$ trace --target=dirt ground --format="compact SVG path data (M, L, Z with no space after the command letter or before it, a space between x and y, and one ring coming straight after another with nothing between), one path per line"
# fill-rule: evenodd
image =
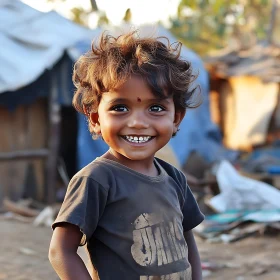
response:
M197 241L202 261L217 265L215 270L205 274L204 279L209 280L251 280L255 279L270 280L280 280L280 235L272 236L260 236L247 238L231 244L222 244L220 243L212 244L198 238ZM49 243L51 236L51 229L46 227L35 227L31 224L17 221L0 218L0 246L1 250L0 259L0 279L19 280L54 280L58 278L50 266L47 255ZM82 249L80 253L85 256Z

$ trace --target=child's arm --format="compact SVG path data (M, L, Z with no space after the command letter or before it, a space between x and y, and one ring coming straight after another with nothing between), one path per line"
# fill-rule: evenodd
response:
M192 280L202 280L202 274L201 263L198 251L195 240L193 235L192 230L190 230L183 233L188 247L188 258L192 268Z
M77 253L77 250L81 240L82 234L77 226L66 223L62 223L54 229L53 235L51 240L49 252L49 259L54 269L58 275L62 280L90 280L92 279L84 263Z

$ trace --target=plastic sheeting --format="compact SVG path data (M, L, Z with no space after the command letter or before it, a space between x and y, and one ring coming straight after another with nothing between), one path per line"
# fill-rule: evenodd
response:
M35 81L46 69L50 69L62 56L65 51L79 41L93 37L98 31L84 28L68 20L54 12L44 13L40 12L17 0L11 1L0 1L0 59L1 63L0 72L0 93L10 91L14 91Z
M220 164L217 170L217 179L221 193L210 199L210 205L219 212L223 212L231 210L275 210L279 209L280 191L272 186L266 183L242 176L235 169L229 162L224 160Z
M51 88L56 89L56 102L64 106L72 106L72 102L73 94L75 89L72 80L72 75L73 61L65 54L54 67L50 70L45 71L43 75L42 75L30 84L15 91L11 91L0 94L0 105L5 107L12 111L20 105L27 104L32 104L37 99L41 97L46 97L50 95Z

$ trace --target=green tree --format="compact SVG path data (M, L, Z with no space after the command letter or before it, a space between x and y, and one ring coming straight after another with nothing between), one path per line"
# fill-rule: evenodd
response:
M267 38L267 31L269 30L272 2L268 0L229 0L225 1L221 0L181 0L178 9L178 17L172 20L172 24L171 31L187 45L201 54L205 54L211 50L225 47L234 44L242 48L246 48L251 45L255 44L257 40L263 39Z
M125 13L123 20L125 22L130 23L132 18L132 15L131 10L132 9L128 8Z
M109 24L109 20L105 12L101 12L103 13L99 13L99 17L97 26L98 25L100 27L104 26L102 25L107 25Z
M88 26L88 16L92 13L94 12L98 14L99 19L98 20L98 25L108 24L110 22L109 21L104 12L100 12L98 8L97 4L95 0L88 0L90 3L91 10L86 10L84 9L80 6L75 7L70 10L71 14L71 20L72 20L77 23L86 26ZM53 5L53 9L55 9L55 6L59 4L64 3L67 1L65 0L46 0Z

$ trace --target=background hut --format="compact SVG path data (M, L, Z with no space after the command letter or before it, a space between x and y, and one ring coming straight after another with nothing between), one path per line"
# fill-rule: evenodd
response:
M223 134L224 143L228 148L236 149L249 150L256 146L265 144L268 140L273 141L279 137L280 120L279 99L280 69L280 48L274 45L263 42L255 45L249 48L236 51L224 51L206 58L205 61L206 67L210 73L212 118L220 127ZM267 136L269 131L269 138Z
M1 126L0 135L0 197L6 196L14 200L24 197L31 197L41 201L53 202L55 198L56 175L60 170L62 180L67 168L70 174L75 168L75 159L76 143L69 141L67 135L76 134L76 114L71 108L71 102L74 89L72 84L71 77L73 63L71 57L71 46L86 38L93 38L97 31L87 29L77 25L54 12L42 13L18 1L1 1L0 8L0 64L0 122ZM68 164L66 168L58 158L66 158L71 155L72 160L66 160Z

